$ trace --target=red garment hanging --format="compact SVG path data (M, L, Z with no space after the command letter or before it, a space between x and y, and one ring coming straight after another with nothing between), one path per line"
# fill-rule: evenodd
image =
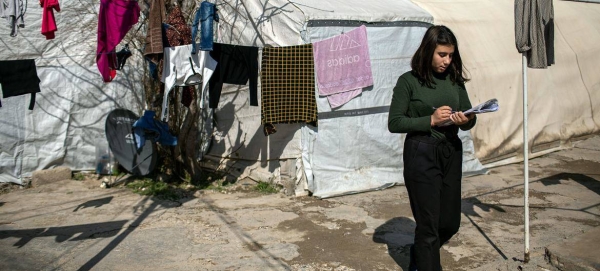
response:
M42 23L41 34L45 35L47 40L54 39L55 37L55 31L57 31L57 27L55 21L53 9L60 13L60 8L58 0L40 0L40 5L43 9L42 14Z

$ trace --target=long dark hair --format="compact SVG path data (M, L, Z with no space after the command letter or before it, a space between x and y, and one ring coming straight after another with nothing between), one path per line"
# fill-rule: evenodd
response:
M463 84L469 80L463 72L463 66L456 37L448 27L441 25L435 25L428 28L418 49L413 56L411 62L411 67L414 75L423 83L430 87L431 87L433 83L432 59L437 45L453 45L455 49L453 54L452 61L447 71L449 74L451 81L455 83Z

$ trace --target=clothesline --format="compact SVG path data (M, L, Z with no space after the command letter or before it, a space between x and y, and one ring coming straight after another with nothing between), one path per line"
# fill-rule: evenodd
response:
M50 57L45 56L37 58L38 59L56 59L60 58L77 57L96 56L102 54L113 54L117 52L105 52L103 53L91 53L87 54L69 55L54 56ZM249 46L252 47L256 47L260 49L266 48L281 47L294 46L303 45L305 44L295 44L297 45L276 46L272 46L268 45L264 46ZM143 49L139 48L135 42L131 42L133 43L126 43L123 47L126 45L132 44L134 45L129 47L132 48L136 50L141 52L142 50ZM220 42L217 43L224 44L234 46L247 46L245 45L231 44ZM164 48L168 48L170 46L168 46ZM308 44L313 44L311 43L305 43ZM343 32L340 34L344 34Z
M64 58L79 57L92 56L96 56L102 54L114 54L117 52L108 52L106 53L98 53L100 54L92 53L88 54L70 55L52 56L48 57L48 56L41 57L35 59L55 59Z

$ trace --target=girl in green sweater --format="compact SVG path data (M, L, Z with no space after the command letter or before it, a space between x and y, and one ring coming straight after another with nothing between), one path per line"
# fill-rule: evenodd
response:
M409 270L429 271L434 270L441 270L439 248L457 232L460 225L462 161L462 143L458 136L458 129L469 130L475 125L476 119L475 114L465 115L461 112L472 107L464 85L468 80L463 72L463 67L456 37L445 25L432 26L427 30L423 39L411 62L412 70L403 74L399 77L393 92L388 121L388 130L393 133L406 133L403 154L405 185L408 191L412 212L416 222L415 236L411 251Z

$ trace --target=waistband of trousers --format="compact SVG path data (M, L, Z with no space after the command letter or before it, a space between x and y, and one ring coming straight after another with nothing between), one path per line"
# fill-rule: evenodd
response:
M444 134L446 138L442 139L436 138L431 135L431 133L423 132L411 132L407 134L406 139L412 139L417 140L421 142L433 145L437 145L445 143L450 143L454 141L459 140L458 135L449 133L444 133Z

